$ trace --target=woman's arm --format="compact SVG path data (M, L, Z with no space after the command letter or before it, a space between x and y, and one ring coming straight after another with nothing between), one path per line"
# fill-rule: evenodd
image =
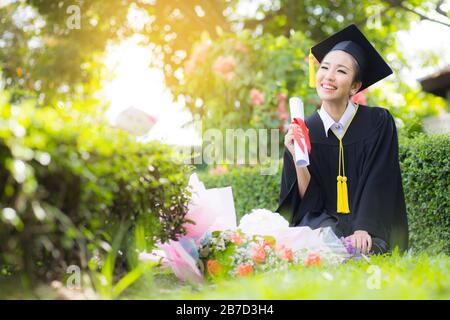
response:
M296 170L298 185L298 189L300 197L303 199L303 197L309 184L311 177L307 167L300 167L296 166Z

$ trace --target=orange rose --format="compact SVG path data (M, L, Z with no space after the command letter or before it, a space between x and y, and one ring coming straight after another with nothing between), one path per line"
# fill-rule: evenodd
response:
M292 249L287 247L284 245L277 245L276 250L276 251L279 257L288 261L292 261L293 259L294 254Z
M209 274L213 276L216 276L220 274L222 270L222 267L220 263L216 260L208 260L207 265L207 269Z
M288 261L292 261L293 259L294 254L292 250L293 249L287 248L283 251L283 256L282 256L284 259Z
M238 274L241 276L245 276L253 273L253 267L250 265L240 265L238 268Z
M320 263L320 257L317 253L313 252L309 252L306 259L305 260L305 265L308 266L319 265Z
M237 233L233 233L233 235L231 237L231 241L237 245L240 245L242 243L242 239L239 233L235 232Z
M253 257L252 257L254 262L255 261L257 263L263 263L266 256L266 254L265 250L263 246L260 247L254 251Z

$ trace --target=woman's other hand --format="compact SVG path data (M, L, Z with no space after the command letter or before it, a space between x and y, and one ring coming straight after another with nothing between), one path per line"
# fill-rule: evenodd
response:
M370 251L372 247L372 239L368 232L363 230L358 230L354 232L354 234L348 237L347 238L351 240L352 246L359 252L364 254L368 254Z

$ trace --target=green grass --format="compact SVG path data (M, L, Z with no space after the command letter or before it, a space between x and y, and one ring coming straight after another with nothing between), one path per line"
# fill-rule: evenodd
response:
M141 282L128 289L121 298L128 299L450 299L450 257L445 255L433 256L428 256L424 254L400 256L396 253L391 256L380 257L370 257L370 263L364 260L349 262L345 264L332 267L303 267L283 273L273 273L222 281L216 284L210 283L195 287L180 283L168 274L155 276L151 286L147 286ZM379 288L377 288L377 274L379 278Z
M345 264L329 267L322 266L314 267L302 267L282 273L270 273L253 276L194 286L182 283L167 269L161 272L151 271L146 272L139 280L129 287L120 295L119 299L252 299L450 299L450 257L444 254L433 256L422 254L410 254L401 256L395 253L390 256L379 256L370 258L370 263L364 260L356 261L351 261ZM49 285L42 284L34 290L26 290L23 281L11 278L7 281L0 281L0 298L5 299L53 299L57 296ZM377 273L379 277L379 288L376 288L377 282Z

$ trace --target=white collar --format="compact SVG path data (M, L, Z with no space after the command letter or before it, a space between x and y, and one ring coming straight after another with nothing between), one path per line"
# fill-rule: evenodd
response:
M354 104L349 100L348 104L343 114L338 122L344 129L347 128L347 127L356 111L356 108ZM328 132L331 127L336 123L333 119L328 113L322 105L319 111L318 112L321 119L323 123L325 131L325 134L328 138Z

